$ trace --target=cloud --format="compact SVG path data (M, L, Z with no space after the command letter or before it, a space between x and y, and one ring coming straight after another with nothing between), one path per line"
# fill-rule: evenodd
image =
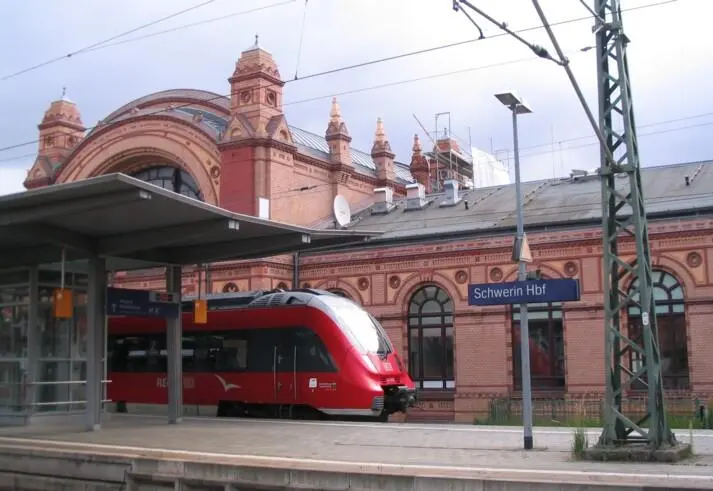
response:
M130 100L160 89L194 87L227 94L235 61L259 33L261 43L273 54L286 81L285 102L320 97L324 99L285 106L289 123L322 134L326 128L331 94L419 78L423 80L339 96L345 119L356 147L367 151L371 148L376 118L381 116L398 160L409 162L413 133L428 141L412 114L431 130L436 112L451 111L452 133L484 150L513 151L510 114L492 95L503 90L518 89L536 112L521 119L523 178L529 180L567 174L571 168L597 167L599 155L594 135L563 69L545 60L536 59L529 49L474 13L488 39L319 77L291 80L324 71L439 45L476 39L478 31L445 0L367 0L353 1L313 0L308 3L304 33L301 29L304 0L242 16L227 17L233 13L278 2L274 0L218 1L130 36L137 36L221 16L226 19L75 56L1 82L0 111L9 117L0 118L0 148L37 138L36 126L50 102L60 96L63 85L80 109L86 126L91 125ZM713 10L711 0L628 0L623 9L661 3L657 6L623 13L626 32L631 41L628 48L642 163L646 165L705 159L713 148L708 132L713 115L699 117L713 102L707 82L710 69L706 43L699 42ZM197 0L125 0L122 4L77 0L71 6L30 0L0 4L0 14L7 27L0 32L0 43L14 48L4 56L1 76L66 53L195 4ZM554 25L589 15L579 2L541 1L593 110L597 112L595 51L578 51L595 43L591 20ZM540 24L530 1L488 2L480 0L473 3L516 30ZM3 187L19 190L25 174L1 161ZM554 51L544 30L523 32L522 37ZM435 78L430 75L457 71L461 73ZM16 151L24 153L34 151L34 144ZM673 119L680 121L667 124L653 124Z
M26 190L22 184L27 175L27 170L20 168L5 166L0 166L0 196L14 193Z

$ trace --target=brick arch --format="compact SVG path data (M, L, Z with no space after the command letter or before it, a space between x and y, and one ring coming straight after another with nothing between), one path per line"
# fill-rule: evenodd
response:
M333 289L340 289L344 291L349 294L351 298L359 303L359 304L364 305L364 300L361 294L358 289L354 287L350 284L340 279L336 280L332 279L333 280L324 280L320 282L315 284L313 288L318 289L326 290Z
M395 305L400 305L403 314L407 316L409 303L411 298L419 288L429 284L435 285L446 291L454 303L454 313L456 308L456 299L464 300L462 296L458 294L458 289L454 282L445 276L435 272L430 278L425 278L423 274L415 273L405 280L395 296L394 301Z
M220 179L211 177L210 168L220 166L220 155L216 144L185 122L168 121L164 119L135 121L132 126L123 125L113 126L102 132L90 136L62 167L56 179L57 183L76 181L113 172L132 172L146 166L149 162L159 159L179 167L191 175L197 183L206 202L215 205L219 204L218 193Z
M543 277L551 279L556 279L563 278L562 273L550 266L546 264L539 264L537 268L541 271ZM516 281L518 272L517 265L512 269L503 277L503 282L512 281Z
M675 259L662 254L657 256L656 261L652 261L652 270L659 270L671 274L679 283L683 289L684 299L689 298L689 292L695 291L695 280L686 266L686 265ZM635 275L628 273L621 278L624 292L628 291L632 282L634 281ZM628 263L635 268L637 261L634 259Z

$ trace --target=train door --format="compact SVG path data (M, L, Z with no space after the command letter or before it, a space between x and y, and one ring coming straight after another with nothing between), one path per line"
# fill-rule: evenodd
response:
M294 404L297 396L296 391L296 348L292 331L288 329L280 331L276 337L273 349L273 369L274 399L276 404L285 405Z

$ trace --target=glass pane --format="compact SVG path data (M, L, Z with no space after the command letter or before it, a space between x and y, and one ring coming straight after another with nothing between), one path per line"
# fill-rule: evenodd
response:
M661 301L665 301L669 299L669 296L667 291L658 286L656 286L653 290L654 296L654 300L657 302Z
M677 313L683 313L685 312L685 308L684 304L676 304L672 305L672 312Z
M436 286L429 286L424 288L424 290L426 297L431 299L435 299L438 289Z
M39 363L40 367L40 371L38 378L39 383L35 386L37 391L36 393L37 411L67 411L70 407L69 401L70 393L70 384L62 383L55 383L43 384L40 382L66 382L70 380L70 361L44 361Z
M679 285L670 290L670 298L673 300L683 300L684 298L683 290L681 286Z
M450 300L449 296L445 290L439 288L437 293L436 298L440 303L444 303Z
M443 320L445 325L453 325L453 316L449 315L448 315L443 318Z
M74 401L86 401L86 381L87 377L86 370L86 362L74 362L73 365L72 381L75 382L70 387L71 400ZM72 410L84 410L87 403L81 402L80 403L71 405ZM80 382L82 383L75 383Z
M22 362L16 361L2 361L0 364L0 413L16 412L20 412L24 410L24 395Z
M454 342L453 327L445 328L445 344L446 348L445 359L445 371L446 379L451 380L455 378L454 371Z
M23 358L27 357L28 345L27 335L28 321L28 304L17 303L15 304L6 304L0 308L0 356L16 358Z
M528 314L528 319L533 320L545 320L549 319L549 312L545 311L529 311Z
M418 315L419 312L420 304L415 302L411 302L409 306L409 314L414 315Z
M72 358L83 358L86 356L87 340L87 326L86 307L77 307L75 310L74 329L72 347Z
M433 313L441 314L442 310L441 304L434 300L427 300L423 305L421 310L421 314L435 314Z
M674 276L670 274L666 273L662 274L661 283L667 289L671 289L673 286L678 284L678 282Z
M641 312L639 307L630 307L629 310L629 315L632 316L640 316L640 314Z
M419 339L418 337L419 331L414 329L410 331L409 346L409 373L412 378L417 380L422 378L419 367L420 367L420 358Z
M426 297L425 293L425 289L420 289L420 290L416 292L412 298L412 303L419 305L423 303L425 301Z
M442 325L443 321L443 317L439 315L435 316L421 317L420 319L421 325L426 326L438 326Z
M453 301L449 299L443 306L443 309L445 312L452 313L454 309L453 306Z
M408 325L411 327L420 325L419 324L419 318L417 317L409 317L408 320Z
M43 358L70 358L70 343L72 331L72 319L58 319L53 316L51 305L45 304L40 306L40 311L38 316L41 344L40 356Z
M563 315L563 312L560 310L553 310L551 313L551 317L554 319L562 319Z
M445 361L445 347L441 328L425 328L422 330L423 336L423 378L438 379L443 377Z

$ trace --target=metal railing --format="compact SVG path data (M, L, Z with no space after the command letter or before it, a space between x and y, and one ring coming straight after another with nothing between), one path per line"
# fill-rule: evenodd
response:
M28 396L33 387L52 386L58 386L87 385L87 380L72 380L68 381L30 381L8 382L0 383L0 387L9 387L11 393L17 389L16 396L8 398L8 404L3 404L0 397L0 409L4 406L16 408L21 411L30 408L36 408L58 406L66 406L87 404L88 400L74 400L44 401L38 402L34 400L28 401ZM112 382L111 380L105 379L100 381L103 387ZM101 399L101 404L112 403L112 399ZM30 397L30 399L35 399L36 393L34 397Z

